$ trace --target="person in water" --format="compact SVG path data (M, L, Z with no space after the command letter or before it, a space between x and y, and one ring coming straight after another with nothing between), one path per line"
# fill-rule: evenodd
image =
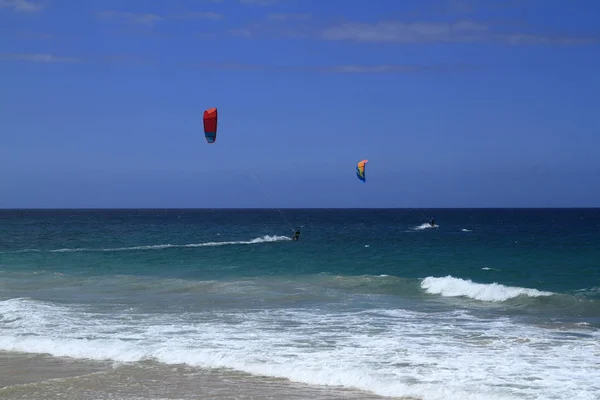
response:
M299 239L300 231L298 230L296 230L295 234L294 232L293 240L297 240L296 241Z
M430 226L433 226L431 227L435 226L435 220L432 218L430 222Z

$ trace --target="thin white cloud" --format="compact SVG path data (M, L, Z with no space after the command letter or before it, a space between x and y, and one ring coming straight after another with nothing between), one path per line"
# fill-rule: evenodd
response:
M210 20L219 21L224 19L224 16L221 14L213 12L189 12L183 14L175 15L174 18L181 19L206 19Z
M410 73L463 71L481 68L473 65L414 65L392 64L362 65L356 64L321 66L251 64L241 63L221 63L201 62L199 63L185 63L187 67L206 69L225 70L254 71L307 72L349 74L397 74ZM59 56L46 53L0 53L0 60L45 63L64 63L89 62L146 65L154 64L158 61L134 55L100 55L86 59L75 57Z
M386 43L391 44L492 42L513 45L579 45L600 43L600 35L587 37L570 34L553 34L545 30L540 30L526 24L502 21L488 22L469 20L460 20L452 22L428 21L408 21L390 20L371 23L361 22L345 22L327 26L312 20L310 14L283 14L276 13L267 15L269 21L238 28L230 31L233 35L247 38L270 37L293 38L308 38L332 41L344 41L360 43ZM282 21L286 24L278 23Z
M319 33L322 38L328 40L344 40L360 42L390 42L405 43L447 41L476 41L481 39L484 33L488 31L488 25L467 21L460 21L453 23L423 22L413 22L409 23L399 22L379 22L374 24L360 23L348 23L326 28Z
M219 36L215 33L198 33L196 36L198 39L205 40L217 38Z
M384 43L395 44L426 43L493 42L514 45L561 45L592 44L600 42L600 37L579 37L572 35L551 35L544 32L536 32L531 26L463 20L452 22L428 21L405 21L391 20L372 23L360 22L347 22L327 26L313 20L310 13L272 13L267 15L268 21L248 26L240 26L227 31L230 35L245 38L276 37L317 39L331 41L347 41L361 43ZM218 21L225 19L222 14L210 11L196 12L188 12L171 16L162 16L157 14L110 11L105 11L97 14L99 18L119 20L151 27L158 22L170 19L187 20L199 19ZM270 5L280 0L237 0L245 4ZM474 3L464 0L455 0L453 7L463 10L469 9Z
M72 57L66 57L43 53L4 53L0 55L0 59L18 61L24 61L44 63L66 63L81 62L83 59Z
M479 69L480 67L472 65L435 65L431 66L423 65L406 65L392 64L370 65L344 65L322 66L281 66L261 64L227 63L197 63L189 65L196 68L223 70L258 71L297 71L329 73L360 74L395 74L406 73L429 72L447 72L468 70Z
M27 0L0 0L0 9L7 8L12 9L17 12L32 13L39 12L44 8L42 4L35 2Z
M54 36L53 35L48 33L42 33L23 31L18 31L15 36L19 39L30 40L43 40L50 39Z
M94 59L103 63L127 64L146 65L151 65L155 63L155 61L147 58L131 55L124 54L126 55L117 55L101 56Z
M110 20L122 20L130 23L143 25L151 27L157 22L163 20L164 18L156 14L148 13L134 13L130 12L108 11L97 12L97 16L101 19Z
M304 38L315 37L319 38L314 27L309 24L299 24L287 23L283 24L274 22L273 23L259 24L255 24L229 30L228 33L233 36L245 38Z
M506 26L500 26L465 20L452 23L432 22L405 22L397 21L379 22L371 24L365 23L349 23L336 25L319 31L318 36L325 40L382 43L420 43L443 42L472 42L493 41L511 44L560 44L565 45L598 43L598 37L583 37L568 35L556 35L525 33L516 31L510 32ZM503 28L501 33L499 28Z
M473 11L476 7L478 5L474 2L469 0L451 0L449 3L449 7L450 7L452 11L460 13L469 13Z
M284 21L291 22L285 26L270 24L257 24L236 30L246 32L245 37L254 37L260 35L288 37L310 37L323 40L338 41L406 43L443 41L472 41L481 40L483 36L489 29L485 24L468 21L461 21L453 23L423 22L404 23L400 22L381 22L373 24L363 23L345 23L323 28L304 23L306 19L297 18L298 24L294 24L294 19L284 14L272 14L269 19L273 21Z
M480 69L481 67L473 65L451 65L447 66L441 65L404 65L384 64L382 65L345 65L330 67L326 69L326 71L343 73L353 73L357 74L364 73L400 73L423 72L445 72Z
M247 38L253 36L254 32L250 29L231 29L233 30L229 30L229 32L232 36L243 37Z
M272 13L268 15L268 19L272 21L305 21L311 19L311 13L295 14L276 13Z
M114 11L102 11L96 13L97 17L104 20L118 20L133 24L146 25L144 26L153 27L158 21L165 21L169 19L190 20L201 20L199 19L219 21L225 18L223 15L215 12L189 12L178 14L171 16L164 16L152 13L138 13Z
M273 5L279 3L279 0L239 0L240 3L245 4L251 5L266 6Z
M84 62L89 63L112 64L124 64L147 65L154 64L156 61L149 58L131 54L123 54L103 55L89 56L85 58L68 56L62 56L46 53L0 53L0 60L11 61L17 61L43 63L77 63Z
M532 45L551 44L569 45L586 44L595 44L600 43L600 38L596 37L575 36L553 35L541 35L521 33L515 33L509 34L496 35L494 39L511 44L528 44Z

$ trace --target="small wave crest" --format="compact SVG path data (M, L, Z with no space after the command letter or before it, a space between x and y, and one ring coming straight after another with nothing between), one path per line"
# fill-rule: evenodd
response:
M64 248L48 250L32 249L26 249L14 251L16 253L39 252L60 253L83 252L109 252L128 251L151 250L158 250L170 248L183 248L206 247L212 247L228 245L244 245L265 243L291 240L291 238L286 236L266 235L247 241L223 241L219 242L213 241L209 242L186 244L168 244L146 245L126 247L104 248Z
M486 284L476 283L472 281L453 277L449 275L445 277L427 277L422 280L421 286L428 294L438 294L447 297L466 297L480 301L493 302L501 302L521 296L536 297L553 295L555 293L534 289L506 286L498 283Z

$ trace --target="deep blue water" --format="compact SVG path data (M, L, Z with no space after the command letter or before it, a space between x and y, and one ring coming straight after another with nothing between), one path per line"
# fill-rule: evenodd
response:
M598 398L598 379L589 374L600 362L600 209L338 210L298 210L254 210L0 210L0 350L33 352L131 362L147 359L205 367L226 367L266 376L277 376L308 383L353 386L385 395L410 395L426 399L502 398L531 399ZM291 241L291 225L301 229L300 241ZM578 385L578 397L574 397L570 384ZM433 216L437 227L425 224Z

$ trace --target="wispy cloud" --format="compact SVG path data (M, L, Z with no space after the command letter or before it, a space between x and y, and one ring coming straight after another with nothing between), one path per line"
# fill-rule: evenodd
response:
M215 12L189 12L168 16L151 13L138 13L114 11L102 11L96 13L97 17L104 20L119 20L127 23L143 25L149 27L153 27L157 22L171 19L186 20L201 20L199 19L219 21L225 18L223 15Z
M15 35L17 39L30 40L45 40L53 38L53 35L49 33L42 33L23 31L18 31Z
M465 16L479 14L488 14L497 10L516 10L528 4L529 0L495 0L491 1L469 0L437 0L433 5L429 4L426 7L416 6L410 14L414 16L423 16L428 15L430 18L432 15L449 16Z
M31 62L38 63L84 63L111 64L151 65L156 63L156 61L149 58L136 55L121 54L113 55L93 55L86 57L61 56L47 53L0 53L0 60L9 61Z
M225 70L252 71L297 72L331 73L342 74L395 74L418 73L437 73L460 72L481 69L482 67L475 65L460 64L454 65L426 65L392 64L363 65L355 64L329 65L316 66L306 65L277 65L240 63L188 62L180 65L190 68ZM0 53L0 60L45 63L75 63L82 62L118 64L152 65L160 61L134 55L105 55L91 56L86 58L66 56L61 56L45 53Z
M464 64L454 65L393 65L386 64L382 65L375 65L371 66L367 65L345 65L330 67L330 72L351 73L402 73L425 72L454 72L483 69L481 66Z
M230 35L245 38L296 38L319 37L315 28L307 23L302 24L299 22L295 24L289 21L283 24L273 21L270 23L260 23L234 29L228 31Z
M600 43L600 36L581 36L570 34L551 34L546 31L537 31L530 26L520 24L496 23L467 20L461 20L453 22L425 21L416 22L394 21L382 21L373 23L357 22L349 22L325 26L312 23L306 15L271 14L268 22L249 26L230 31L234 35L248 38L264 36L297 37L310 38L331 41L349 41L359 43L385 43L392 44L492 42L513 45L560 45L593 44ZM285 25L277 24L277 21L286 21Z
M449 5L449 7L452 11L460 13L469 13L473 11L476 7L477 4L471 0L450 0Z
M101 11L96 14L100 19L109 20L119 20L134 24L139 24L147 26L154 26L155 23L164 19L164 18L156 14L148 13L134 13L130 12L108 11Z
M246 38L250 37L254 35L254 31L252 29L246 28L242 28L244 29L233 29L229 30L229 34L233 36L242 37L246 37Z
M98 57L92 60L97 61L104 63L115 64L125 64L146 65L150 65L155 64L154 60L148 58L131 55L125 55L111 55Z
M427 72L457 72L471 70L481 69L481 66L471 65L430 65L406 65L392 64L370 65L350 65L316 66L283 66L260 64L228 63L196 63L187 65L194 68L224 70L261 71L285 71L308 72L333 73L350 74L397 74Z
M470 42L493 41L511 44L587 44L597 42L598 37L583 37L567 35L552 35L536 33L510 32L507 27L472 21L460 21L452 23L430 22L412 22L390 21L371 24L363 23L349 23L333 26L320 31L319 34L322 39L331 40L379 43L416 43L439 42Z
M465 21L451 23L417 22L413 23L393 22L380 22L375 24L357 23L353 23L343 24L327 28L320 32L321 37L327 40L348 40L360 42L403 42L407 43L414 42L449 41L470 41L479 40L488 29L486 25Z
M577 45L586 44L596 44L600 43L600 37L594 37L558 35L545 35L521 33L515 33L511 34L494 35L492 38L510 44L528 44L532 45L539 44Z
M179 14L174 16L173 18L180 19L191 19L189 20L198 19L206 19L218 21L224 19L224 16L221 14L213 12L186 12L188 13Z
M276 4L280 2L280 0L239 0L240 3L245 4L251 5L266 6L272 5Z
M23 61L43 63L71 63L84 61L80 58L59 56L54 55L50 54L40 53L4 53L0 55L0 59L18 61Z
M33 13L41 11L44 8L42 4L35 2L27 0L0 0L0 9L7 8L12 9L17 12Z
M311 19L311 14L307 13L301 14L294 14L276 13L272 13L268 15L268 19L272 21L305 21Z
M208 33L204 32L206 33L199 33L196 35L196 38L203 40L213 39L218 37L219 36L215 33Z

